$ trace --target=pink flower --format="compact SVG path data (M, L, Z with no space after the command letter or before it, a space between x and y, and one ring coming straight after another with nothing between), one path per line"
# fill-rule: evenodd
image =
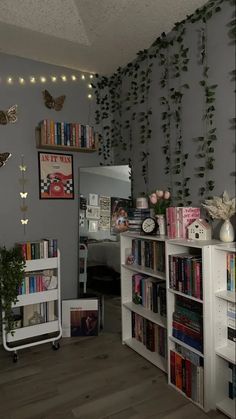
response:
M156 190L156 195L158 198L162 198L164 196L164 192L161 190Z
M169 191L165 191L164 194L164 199L168 200L169 198L170 200L170 192Z
M157 203L157 197L156 193L152 193L149 197L151 203L154 205Z

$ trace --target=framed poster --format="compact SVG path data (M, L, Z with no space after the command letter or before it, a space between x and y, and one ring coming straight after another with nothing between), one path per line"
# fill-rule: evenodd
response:
M117 234L128 230L128 219L127 210L131 205L131 201L130 199L115 197L111 197L111 234Z
M92 206L98 206L98 194L93 193L89 193L89 205Z
M99 308L98 299L85 299L69 300L62 300L62 337L85 336L94 336L98 335L99 317Z
M69 154L51 153L38 152L39 176L39 195L40 199L74 199L74 188L73 165L73 155Z
M86 214L86 218L89 219L94 219L99 220L100 216L100 207L98 207L87 205Z

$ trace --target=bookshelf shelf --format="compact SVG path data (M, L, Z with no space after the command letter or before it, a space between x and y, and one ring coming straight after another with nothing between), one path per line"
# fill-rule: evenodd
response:
M213 382L215 407L231 418L235 418L236 414L235 405L236 405L235 394L235 390L230 390L230 385L233 389L233 383L236 379L236 344L235 339L236 319L235 310L236 312L235 295L235 258L236 250L235 243L223 244L213 246L211 250L212 276L213 310L212 314L213 322Z
M93 128L87 125L84 125L77 123L55 122L51 120L43 120L40 124L35 130L36 144L36 148L41 149L69 151L91 153L98 151L98 149Z
M161 272L157 272L152 269L148 268L145 268L135 264L130 265L124 264L122 266L127 269L132 271L142 273L151 276L155 278L157 278L165 280L166 276L165 277L165 273Z
M203 302L203 300L196 298L184 293L171 289L173 288L168 288L168 291L174 294L179 295L194 301L198 302L202 304Z
M60 251L55 248L53 256L58 255L55 257L45 257L40 259L26 260L25 269L25 277L20 288L16 303L12 305L13 312L20 316L20 325L13 330L13 333L6 333L3 322L3 345L6 350L14 352L13 361L17 362L17 350L47 342L51 342L56 349L59 347L58 342L62 335L61 320L60 285ZM27 242L28 249L34 246L40 247L41 242L33 243ZM27 256L24 252L26 248L26 243L21 244L22 252ZM52 252L49 249L52 239L48 239L48 252Z
M232 419L235 419L236 415L236 409L234 400L228 398L223 400L222 400L216 404L216 407L226 415Z
M145 236L138 234L127 232L121 234L121 294L122 316L122 339L123 343L130 347L163 371L167 372L167 329L166 331L167 323L165 315L166 311L166 288L165 273L162 272L165 266L165 257L164 253L165 245L165 240L155 236ZM131 265L126 264L127 253L127 249L138 257L137 262ZM153 269L154 266L160 266L160 269ZM142 246L142 259L140 251ZM157 312L152 311L154 307Z
M236 299L235 292L231 291L223 290L224 291L219 291L215 293L215 296L218 298L224 299L224 300L235 303L236 301Z
M133 338L123 340L123 343L130 347L140 355L147 359L150 362L163 371L166 372L167 366L167 364L165 358L158 356L158 354L154 352L152 352L146 349L144 345L140 342Z
M221 347L216 348L215 350L216 354L225 359L225 360L234 364L236 363L236 357L235 348L233 344L228 344L228 345Z
M194 401L190 398L187 396L186 395L184 392L171 383L168 384L173 388L188 400L190 401L197 406L202 409L203 409L203 405L202 405L199 403Z
M149 320L165 328L167 327L167 323L166 318L157 313L153 313L153 312L144 308L143 306L131 302L129 303L124 303L124 307L125 307L129 310L136 313Z
M203 358L204 358L204 354L191 346L186 344L186 343L176 338L171 335L169 335L169 340L189 350L193 353L194 353L199 356Z

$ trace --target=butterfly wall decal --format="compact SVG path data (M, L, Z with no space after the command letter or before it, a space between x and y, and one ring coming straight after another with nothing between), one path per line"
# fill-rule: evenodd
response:
M27 225L29 220L27 219L21 219L21 224L23 225Z
M8 123L15 123L17 120L17 105L14 105L11 107L6 111L0 110L0 123L1 125L5 125Z
M27 192L20 192L20 195L23 200L23 198L26 199L28 194Z
M51 94L47 91L49 90L45 90L41 93L43 93L44 102L46 107L50 109L53 109L57 111L60 111L62 108L63 107L66 96L64 95L60 96L57 98L53 98Z
M7 152L3 153L0 153L0 167L4 166L7 160L11 157L11 153Z

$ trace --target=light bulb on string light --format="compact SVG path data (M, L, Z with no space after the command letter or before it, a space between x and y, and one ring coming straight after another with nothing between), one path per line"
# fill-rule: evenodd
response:
M36 80L34 76L31 76L30 79L31 84L32 83L36 83Z
M8 84L12 84L13 82L13 81L12 77L8 77L7 82Z
M83 73L81 76L82 81L83 80L85 80L85 75Z
M24 78L23 77L19 77L19 83L23 85L25 82Z
M67 77L64 75L62 75L61 78L63 82L66 82L67 81Z
M74 75L71 75L71 77L72 81L76 81L77 79L78 78Z
M41 75L40 79L42 83L45 83L46 81L46 77L42 76Z
M51 76L52 83L53 81L55 83L57 81L57 77L55 76Z

